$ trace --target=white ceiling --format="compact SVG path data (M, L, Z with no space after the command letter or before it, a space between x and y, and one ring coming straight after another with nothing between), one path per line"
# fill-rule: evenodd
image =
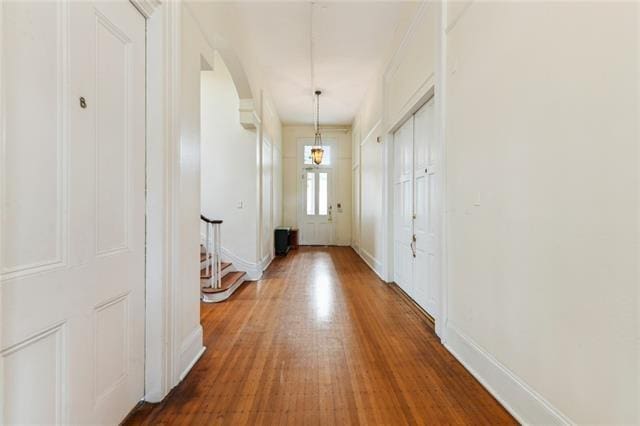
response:
M263 88L270 94L282 124L311 124L313 120L313 91L317 88L322 90L320 118L323 125L343 125L351 123L375 75L387 61L393 47L397 45L408 26L411 17L418 4L414 2L398 2L361 1L357 2L238 2L229 3L209 2L191 3L190 7L213 43L222 43L236 51L245 69L252 88ZM313 39L313 58L309 51Z

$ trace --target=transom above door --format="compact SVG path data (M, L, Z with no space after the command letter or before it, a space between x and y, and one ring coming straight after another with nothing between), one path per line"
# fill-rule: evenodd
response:
M335 151L335 140L326 140L323 144L324 154L322 163L316 166L311 159L311 151L315 141L311 138L303 138L298 140L298 167L299 173L298 186L298 222L300 230L300 245L330 245L334 243L335 237L335 232L333 212L333 206L334 184L332 155Z

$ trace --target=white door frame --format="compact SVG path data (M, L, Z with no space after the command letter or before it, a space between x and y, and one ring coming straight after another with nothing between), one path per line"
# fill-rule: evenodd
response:
M146 153L147 157L146 242L145 385L145 401L160 402L179 381L178 362L179 357L176 338L178 322L177 314L178 310L177 302L179 231L177 224L177 209L180 169L179 155L180 127L179 95L181 82L180 68L181 2L167 1L161 4L159 0L130 0L146 19L147 33L147 94L147 130Z
M303 153L305 145L314 145L315 141L313 137L301 137L297 139L296 150L296 192L297 202L296 200L297 211L296 220L297 218L298 228L301 228L301 224L304 216L305 207L302 194L305 189L300 178L300 174L303 168ZM319 170L323 169L327 169L331 171L330 186L331 184L329 202L332 207L335 203L334 200L336 189L335 175L337 166L337 138L323 138L323 146L331 146L331 165L308 166L315 167ZM335 233L335 218L331 226L330 245L335 243L336 238Z

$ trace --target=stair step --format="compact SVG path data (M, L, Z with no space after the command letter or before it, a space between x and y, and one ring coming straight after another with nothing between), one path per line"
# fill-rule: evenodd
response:
M212 276L213 269L211 268L204 268L206 269L201 269L200 274L200 278L203 279L210 279ZM225 271L225 270L233 264L226 262L225 262L221 262L221 272Z
M223 292L233 286L241 280L244 281L244 277L247 276L245 272L238 271L234 271L227 274L222 278L221 283L221 288L202 287L202 292L207 294Z
M210 253L209 252L208 257L206 253L201 253L200 256L200 261L202 262L208 259L210 259L212 258L212 254Z

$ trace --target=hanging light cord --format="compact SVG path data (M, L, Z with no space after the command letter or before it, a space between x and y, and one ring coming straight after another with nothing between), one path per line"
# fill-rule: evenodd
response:
M309 16L309 32L310 30L309 39L309 52L310 74L310 78L311 88L315 87L315 79L314 70L315 66L314 61L314 8L315 3L313 1L310 3ZM314 124L316 128L315 130L317 131L319 117L316 115Z
M311 87L315 87L315 79L314 70L315 66L314 61L314 13L315 2L313 0L310 4L309 25L310 32L309 43L310 74L311 83ZM315 90L315 98L316 106L314 111L315 115L314 125L315 129L314 141L314 145L321 147L322 145L322 141L319 124L319 99L321 92L320 90Z
M317 90L316 93L316 111L315 124L315 128L316 142L317 142L319 134L319 98L320 94Z

